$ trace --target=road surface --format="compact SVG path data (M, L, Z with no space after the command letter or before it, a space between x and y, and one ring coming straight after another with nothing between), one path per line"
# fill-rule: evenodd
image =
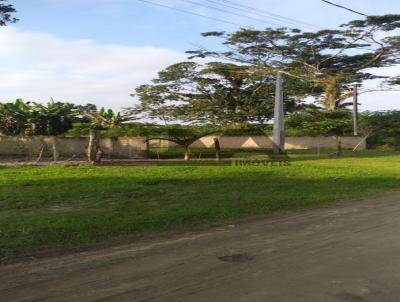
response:
M226 226L152 241L46 259L42 259L0 267L0 302L34 301L106 301L237 302L261 301L266 302L361 302L365 301L400 302L400 195L388 195L383 197L343 203L291 213L274 215L255 221Z

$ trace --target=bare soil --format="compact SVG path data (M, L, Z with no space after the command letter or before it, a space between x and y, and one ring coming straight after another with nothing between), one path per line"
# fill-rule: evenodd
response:
M220 227L121 246L8 265L0 267L0 301L8 302L29 301L193 301L246 302L252 301L285 302L310 302L314 301L335 302L381 301L396 302L400 301L400 195L396 194L316 208L298 212L274 215L255 221Z

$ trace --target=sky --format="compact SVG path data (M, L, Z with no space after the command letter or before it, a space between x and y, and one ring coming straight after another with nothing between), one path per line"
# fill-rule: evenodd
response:
M291 27L291 20L281 21L255 15L261 10L325 28L335 28L344 23L360 17L352 13L328 5L319 0L232 0L258 9L250 16L259 20L251 19L218 11L215 2L228 4L223 0L147 0L163 5L226 21L226 23L193 15L135 0L8 0L18 11L19 22L7 27L0 27L0 102L22 98L28 101L46 102L52 98L58 101L65 101L82 104L90 103L117 110L132 106L138 101L131 95L138 85L145 84L157 76L157 72L169 65L187 59L185 51L195 49L199 46L210 48L219 48L219 40L203 38L200 33L210 31L235 31L239 25L246 27L263 28L276 25ZM369 15L377 15L389 13L400 13L400 0L334 0L339 4L345 5ZM400 109L400 92L377 92L360 95L361 110L381 110ZM392 74L400 74L400 66L384 71ZM309 24L296 27L310 31ZM197 3L210 6L208 8L197 5ZM237 10L235 14L243 14Z

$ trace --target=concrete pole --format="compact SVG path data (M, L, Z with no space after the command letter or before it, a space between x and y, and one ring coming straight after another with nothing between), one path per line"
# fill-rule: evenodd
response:
M283 77L281 72L278 72L276 81L275 104L274 116L273 139L273 150L274 154L282 154L286 153L285 150L285 138L284 119L283 96Z
M353 122L354 136L358 136L358 86L356 83L354 86L353 109Z

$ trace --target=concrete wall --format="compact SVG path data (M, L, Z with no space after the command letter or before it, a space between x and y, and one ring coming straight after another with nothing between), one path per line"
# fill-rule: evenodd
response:
M88 138L68 138L39 136L33 137L0 137L0 156L7 157L7 156L32 157L37 157L44 145L44 152L43 156L51 156L53 145L55 146L59 157L85 157L88 142ZM101 139L101 146L106 158L145 158L147 153L145 138L139 137L119 137L117 138L105 138ZM219 137L221 148L234 149L272 149L272 138L264 136L226 136L224 137ZM285 147L288 149L310 149L319 148L336 149L336 141L334 137L287 137ZM191 148L214 148L213 136L207 136L198 140L192 144ZM342 137L342 147L345 149L352 149L363 140L359 137ZM173 148L178 146L176 144L163 140L151 140L150 147ZM363 141L357 150L366 150L366 142Z
M224 137L219 137L221 148L234 149L272 149L272 137L260 136L226 136ZM318 148L325 149L335 149L337 144L335 137L325 137L322 136L318 137L286 137L285 149L314 149ZM358 150L366 150L366 141L359 137L342 137L342 147L345 149L352 149L360 143ZM215 136L207 136L198 140L192 144L191 148L213 148L215 144L213 140ZM177 146L176 144L169 142L156 140L151 143L152 147L172 148Z
M43 156L47 157L52 155L53 145L55 148L59 157L85 157L88 142L88 138L73 138L51 137L42 136L28 137L0 137L0 156L31 157L37 157L44 145ZM100 143L106 157L113 158L144 158L146 155L146 145L143 138L139 137L121 137L117 138L102 138Z

